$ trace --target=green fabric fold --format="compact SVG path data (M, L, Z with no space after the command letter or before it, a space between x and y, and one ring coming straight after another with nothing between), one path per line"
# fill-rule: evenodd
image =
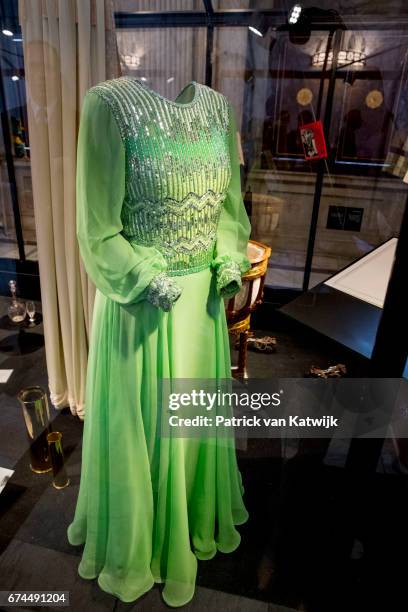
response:
M219 220L217 231L217 238L215 247L214 258L211 265L215 271L217 279L217 292L223 297L232 297L242 288L241 275L250 269L251 265L247 256L247 246L251 229L250 222L244 206L241 189L240 164L239 159L237 137L237 125L234 110L229 103L229 124L228 143L230 160L231 176Z

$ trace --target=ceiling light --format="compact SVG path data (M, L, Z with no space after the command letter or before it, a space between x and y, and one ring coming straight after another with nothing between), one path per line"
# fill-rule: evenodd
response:
M11 80L13 81L17 81L19 80L19 76L15 75L12 75Z
M299 19L302 10L301 6L297 4L293 6L290 12L288 20L290 24L296 24Z
M7 29L3 29L2 32L5 36L9 36L9 37L13 36L13 32Z

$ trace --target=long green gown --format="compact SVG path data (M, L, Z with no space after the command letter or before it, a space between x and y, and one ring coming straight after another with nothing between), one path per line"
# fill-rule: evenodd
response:
M192 80L172 102L149 88L144 82L132 77L122 77L98 84L86 93L81 116L77 161L77 235L84 266L97 288L89 350L80 487L74 518L67 531L70 544L84 546L78 572L82 578L98 580L99 587L126 602L136 600L157 582L163 582L162 599L171 606L181 606L193 598L198 560L210 559L219 551L226 553L236 550L241 538L235 526L244 523L249 518L242 499L243 490L233 439L163 437L157 434L160 421L158 396L159 380L179 378L220 379L230 378L230 358L224 299L235 294L241 287L241 274L251 267L245 253L250 227L241 196L236 122L230 102L220 93Z

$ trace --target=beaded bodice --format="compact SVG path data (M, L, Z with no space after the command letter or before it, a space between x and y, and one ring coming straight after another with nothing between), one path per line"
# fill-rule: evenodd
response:
M228 142L229 116L227 99L221 94L199 83L190 82L174 102L165 98L135 78L125 76L102 83L92 88L109 106L116 120L124 146L126 163L125 176L125 194L121 213L122 233L129 242L156 247L166 259L170 275L184 274L203 269L211 264L216 238L217 224L231 176ZM194 97L187 103L177 102L183 92L194 85Z

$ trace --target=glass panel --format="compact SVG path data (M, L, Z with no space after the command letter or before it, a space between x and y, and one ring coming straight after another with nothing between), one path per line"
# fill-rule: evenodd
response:
M333 0L321 0L317 3L316 0L303 0L299 2L294 0L212 0L213 10L224 11L240 10L247 9L258 10L289 11L294 4L299 4L304 8L319 7L319 9L336 10L340 12L343 16L347 14L354 15L375 15L382 14L391 16L408 12L408 8L406 0L393 0L391 9L390 3L385 1L369 2L363 3L358 0L348 0L334 2Z
M146 12L158 13L165 12L188 11L204 11L204 8L202 0L114 0L114 10L117 12L127 12L132 13L141 11Z
M7 29L1 33L1 67L2 89L4 97L3 103L6 110L5 120L8 132L8 137L5 141L4 125L0 125L0 229L0 257L15 259L20 259L16 229L16 223L21 223L25 255L27 259L37 260L37 253L34 214L31 181L31 168L29 154L28 131L22 44L21 34L17 28L13 27L13 31ZM12 193L6 159L6 142L10 143L17 198L17 208L13 210Z
M151 88L170 99L175 99L185 84L192 80L203 82L205 78L206 34L205 28L183 28L144 28L117 30L117 39L122 69L122 73L135 76L145 81Z
M327 31L312 31L309 39L298 45L285 33L270 27L260 35L245 27L215 27L212 60L212 87L227 96L234 106L241 135L244 165L243 188L253 227L252 238L270 245L273 250L266 282L273 287L302 288L316 180L317 162L306 161L298 127L324 117L330 70L322 83L322 72L328 37ZM404 157L395 153L407 137L403 129L406 110L401 78L406 78L404 47L406 40L402 33L388 33L347 31L343 36L338 59L339 65L331 114L328 173L324 180L310 287L398 232L405 192L404 186L392 179ZM137 75L167 98L174 99L188 80L205 81L206 28L147 28L118 31L118 42L124 73ZM386 214L379 204L393 185L393 198ZM335 217L348 214L347 229L334 230ZM217 6L224 9L238 7L238 2L220 1ZM358 233L349 228L358 226L361 214L364 220ZM328 55L328 69L333 57Z
M299 135L298 126L314 121L319 103L324 114L326 85L320 90L322 65L311 65L316 48L324 51L327 40L327 32L313 32L308 42L302 45L292 44L287 33L268 30L262 38L246 28L236 28L216 28L214 42L214 56L213 87L226 95L234 105L241 134L245 168L243 182L246 202L251 210L252 238L273 248L266 283L274 286L298 288L302 286L316 174L315 163L305 162Z
M340 63L347 63L340 67L337 75L333 109L333 117L330 144L332 160L328 165L322 194L311 276L310 288L358 258L364 255L393 236L398 236L406 199L408 186L401 180L408 171L407 148L408 144L407 34L402 32L363 32L346 32L343 38Z

